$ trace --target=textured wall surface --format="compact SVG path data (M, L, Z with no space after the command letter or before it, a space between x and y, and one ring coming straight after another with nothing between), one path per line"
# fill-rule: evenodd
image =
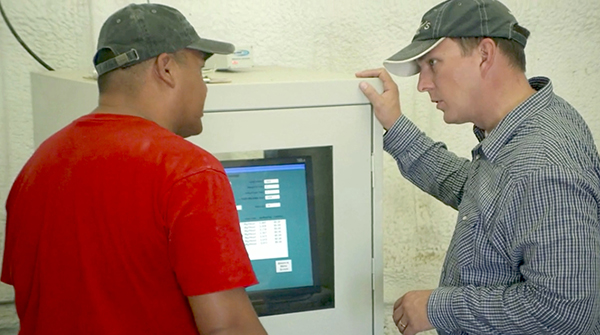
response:
M440 1L436 0L411 1L407 0L233 0L227 1L205 0L166 0L162 3L177 7L186 15L202 36L230 41L239 45L253 45L257 64L328 70L352 73L365 68L380 67L382 60L396 52L410 40L424 12ZM553 79L556 92L574 105L587 121L598 143L600 139L600 119L596 99L600 92L600 3L596 0L504 0L521 23L532 32L527 49L529 76L544 75ZM431 288L437 285L441 264L455 223L455 212L432 199L401 178L391 157L386 155L384 165L384 235L386 326L386 334L398 334L389 316L393 302L408 290ZM57 69L78 69L91 70L90 62L100 25L109 14L132 0L3 0L2 5L23 39L47 62ZM4 24L0 23L0 203L4 204L11 182L33 150L30 86L29 72L44 71L18 44ZM430 104L428 95L416 93L416 78L396 78L400 87L403 111L427 133L444 142L459 155L467 157L476 142L468 125L450 126L444 124L440 113ZM1 303L13 298L12 287L0 286L0 334L14 334L18 326L13 306ZM0 247L3 242L5 212L0 210Z

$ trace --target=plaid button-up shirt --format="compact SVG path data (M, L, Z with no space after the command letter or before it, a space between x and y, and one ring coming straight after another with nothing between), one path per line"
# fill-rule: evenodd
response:
M428 303L428 318L440 334L600 334L600 160L591 134L585 122L575 109L554 93L549 78L538 77L530 80L530 84L537 92L507 115L486 138L479 129L474 130L480 142L472 151L472 160L460 158L448 151L443 143L432 141L403 115L384 136L384 149L395 158L403 175L417 186L446 204L458 210L458 219L442 271L440 285L432 294Z

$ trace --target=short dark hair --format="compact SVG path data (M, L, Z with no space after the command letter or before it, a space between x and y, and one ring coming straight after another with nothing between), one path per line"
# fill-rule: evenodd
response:
M526 70L526 58L523 46L516 41L503 38L488 37L493 40L503 54L509 59L509 63L524 73ZM461 49L463 55L468 55L476 48L485 37L463 37L461 38L455 38Z

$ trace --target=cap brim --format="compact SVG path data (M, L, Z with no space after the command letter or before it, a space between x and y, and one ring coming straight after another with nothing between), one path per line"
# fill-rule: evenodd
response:
M223 42L207 39L200 38L200 39L192 43L188 48L200 51L210 55L215 54L230 54L235 51L235 47L232 43Z
M421 41L414 41L409 45L384 61L384 67L391 73L398 76L406 77L414 75L420 72L420 68L417 63L417 60L429 52L443 41L445 37L444 38Z

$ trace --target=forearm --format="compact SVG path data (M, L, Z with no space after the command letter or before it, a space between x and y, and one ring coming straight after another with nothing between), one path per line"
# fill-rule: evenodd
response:
M188 297L190 304L198 330L201 335L265 335L267 334L260 322L243 288L236 288L234 289L201 295Z
M463 187L466 181L469 161L448 151L443 143L434 141L422 133L413 123L402 115L384 136L384 148L396 161L403 176L424 191L446 204L456 209L462 197Z
M205 333L201 333L201 335L261 335L266 335L267 333L259 322L254 323L249 325L247 324L234 326L221 329L215 329L209 332Z
M515 334L585 334L591 331L597 323L598 311L600 307L599 296L600 292L579 297L563 297L559 295L541 291L526 284L519 284L510 286L480 287L473 286L455 287L445 287L434 290L428 302L428 317L431 324L440 331L451 332L459 330L474 334L490 334L494 333Z

